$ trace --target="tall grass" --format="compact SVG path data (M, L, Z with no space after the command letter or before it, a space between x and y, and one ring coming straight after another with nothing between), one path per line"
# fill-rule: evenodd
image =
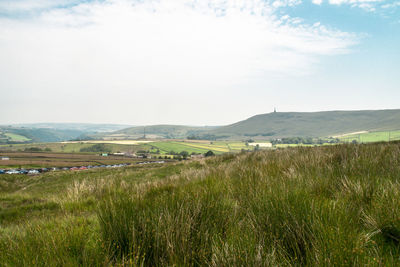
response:
M84 173L56 173L33 177L1 177L0 185L0 266L400 266L400 143L390 143L282 149L238 154L227 154L194 162L187 162L161 167L133 167L121 170L97 170Z
M351 145L311 148L299 148L222 156L207 160L201 170L189 170L170 180L150 186L139 194L129 190L110 194L102 200L98 213L102 237L110 257L115 263L151 266L201 266L205 265L222 266L241 266L245 265L260 266L327 266L398 265L400 242L400 143L389 144Z

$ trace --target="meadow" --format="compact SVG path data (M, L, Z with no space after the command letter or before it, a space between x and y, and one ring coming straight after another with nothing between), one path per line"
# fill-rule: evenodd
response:
M116 266L352 266L398 266L400 253L400 142L355 145L353 144L315 147L301 147L222 155L194 161L185 161L163 165L134 166L121 169L92 170L83 172L57 172L34 176L0 176L0 261L5 266Z
M79 153L81 149L89 147L99 143L104 144L105 148L113 153L118 152L123 152L136 153L140 151L147 151L155 153L157 152L157 155L168 155L171 151L178 153L185 151L189 153L201 153L203 154L210 150L216 154L220 154L228 152L240 152L242 149L249 150L255 149L250 146L246 146L246 143L241 141L200 141L178 140L159 140L149 141L127 140L100 141L94 140L96 141L68 142L44 143L14 144L0 145L0 151L18 151L20 152L33 147L43 150L48 150L52 152L63 153Z
M220 154L230 152L239 152L243 149L248 150L252 150L253 148L249 146L246 146L245 142L237 141L192 141L163 141L159 142L155 142L148 144L159 150L163 154L167 154L171 151L177 152L186 151L190 153L201 153L203 154L210 150L216 154Z
M400 131L381 131L377 132L367 132L358 134L348 135L343 136L339 138L342 142L349 142L356 141L360 143L364 143L390 141L400 140Z
M48 150L52 152L63 153L79 153L82 148L87 148L97 143L75 142L55 142L53 143L38 143L16 144L0 145L0 151L18 151L20 152L26 149L34 148L38 148L42 150ZM135 152L135 151L148 149L148 145L147 147L146 144L134 144L136 145L128 144L105 143L105 147L113 153L122 151L131 152Z

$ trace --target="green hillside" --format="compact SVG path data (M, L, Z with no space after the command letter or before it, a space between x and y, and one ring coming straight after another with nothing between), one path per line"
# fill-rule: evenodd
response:
M11 144L15 143L36 142L56 142L74 139L86 133L79 130L70 130L66 129L64 130L58 129L36 128L9 127L0 127L0 144Z
M154 125L150 126L141 126L133 127L121 130L114 132L114 137L118 137L119 134L125 137L138 138L143 137L145 133L149 137L162 138L170 138L172 139L177 138L186 138L187 136L194 135L201 133L205 131L209 131L215 129L216 127L203 126L205 127L175 125Z
M21 127L30 128L41 128L61 130L74 130L88 133L99 132L108 132L115 131L127 128L132 126L131 125L117 124L105 124L85 123L29 123L25 124L16 124L11 126L21 128Z
M282 137L304 136L317 137L331 136L361 131L379 131L400 130L400 110L381 110L371 111L337 111L315 112L280 112L257 115L246 120L235 123L230 125L217 128L209 132L216 135L247 136Z
M400 241L400 142L364 145L344 145L266 150L251 153L227 154L200 160L161 164L135 165L125 168L93 169L79 172L63 171L50 172L34 176L0 174L0 266L399 266Z

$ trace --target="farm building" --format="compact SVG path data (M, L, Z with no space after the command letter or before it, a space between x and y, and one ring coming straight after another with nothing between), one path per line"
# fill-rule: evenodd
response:
M272 143L268 142L264 142L266 143L249 143L250 146L257 146L257 145L261 148L272 148Z
M1 157L1 160L9 160L9 157Z

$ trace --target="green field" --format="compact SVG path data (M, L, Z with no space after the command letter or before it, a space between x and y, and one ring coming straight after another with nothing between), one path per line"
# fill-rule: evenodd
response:
M380 142L385 141L391 141L400 140L400 131L382 131L380 132L371 132L352 135L349 135L341 137L339 139L344 142L351 142L354 140L360 143Z
M239 142L235 141L231 142L227 142L215 141L205 142L175 141L163 141L150 143L148 145L152 146L160 150L161 153L167 154L173 151L178 153L182 151L186 151L189 153L205 153L210 150L216 154L220 154L230 152L239 152L243 149L248 150L253 150L253 147L247 145L243 142Z
M7 137L9 141L14 142L26 142L32 140L24 136L12 133L3 133L3 135Z
M241 151L242 149L247 150L252 150L255 148L251 146L246 146L245 142L236 141L226 142L219 141L210 142L206 141L202 142L178 141L158 141L147 143L127 145L123 144L106 143L105 140L105 147L113 153L118 152L125 152L136 153L142 151L154 153L159 156L162 155L167 155L171 152L178 153L185 151L189 153L199 153L203 154L211 150L216 154L220 154L230 152L236 153ZM24 144L0 145L0 151L23 151L26 149L35 148L39 148L44 151L46 149L52 152L69 153L78 153L82 148L86 148L95 145L92 143L75 142L77 143L38 143Z
M373 144L302 147L223 155L205 159L160 165L137 165L120 169L101 169L76 172L67 171L53 172L35 176L19 175L0 175L0 261L2 266L252 266L398 266L400 254L400 142Z
M33 147L43 149L41 150L49 149L53 152L74 153L80 152L80 149L89 147L95 145L90 143L64 143L61 142L57 143L38 143L20 144L4 145L0 145L0 150L19 151L23 151ZM136 145L132 145L110 144L105 144L106 148L111 150L112 153L119 152L134 152L140 150L146 150L150 148L147 144Z

